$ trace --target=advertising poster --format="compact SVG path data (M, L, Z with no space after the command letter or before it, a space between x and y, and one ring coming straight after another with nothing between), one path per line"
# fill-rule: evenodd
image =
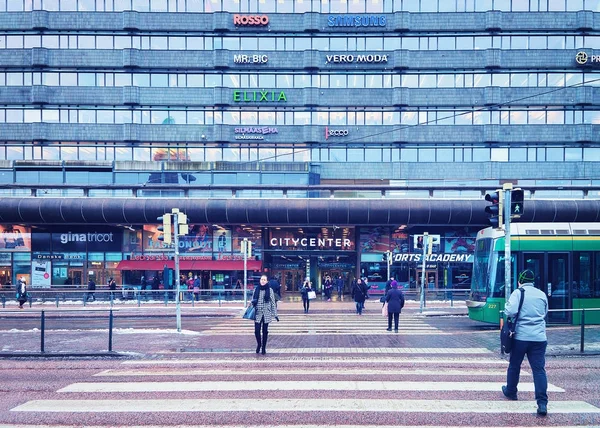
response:
M475 248L476 232L472 234L465 230L461 230L463 231L458 231L445 234L445 253L474 253Z
M215 250L215 252L223 253L224 252L231 252L232 247L231 236L231 230L222 228L223 229L215 229L213 232L213 247Z
M362 253L383 253L387 251L394 251L395 244L391 240L390 227L373 227L371 228L361 228L360 237L360 249Z
M192 224L188 226L190 231L188 235L179 237L179 247L180 253L211 253L213 243L211 229L209 226L202 224ZM145 225L143 231L143 252L164 252L174 249L174 244L166 244L162 241L158 239L163 233L158 230L158 225Z
M31 233L30 229L22 226L4 225L0 225L0 251L6 251L10 252L21 251L31 251Z
M31 284L32 288L50 288L51 284L51 262L47 260L32 260L31 279Z

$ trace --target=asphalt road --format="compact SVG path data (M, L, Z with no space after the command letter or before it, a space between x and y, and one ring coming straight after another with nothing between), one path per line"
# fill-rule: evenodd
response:
M254 354L253 324L239 317L239 307L184 313L182 334L174 330L173 314L118 313L115 318L114 347L122 355L97 358L0 358L0 426L221 426L225 427L272 426L448 426L600 426L600 358L592 354L579 356L568 347L577 342L577 327L562 327L550 330L550 343L558 350L547 357L550 404L547 418L536 417L531 374L524 363L518 402L504 400L500 388L505 379L507 360L497 352L498 331L492 327L473 322L453 309L423 316L414 305L402 313L399 333L385 331L386 324L375 303L368 304L365 316L356 316L351 302L318 302L307 316L294 304L281 304L281 323L272 323L266 356ZM106 321L94 313L50 315L47 346L52 353L83 352L87 350L106 350ZM7 355L39 346L39 331L29 329L36 318L25 312L16 320L0 320L0 346ZM590 340L597 336L597 330L591 329Z

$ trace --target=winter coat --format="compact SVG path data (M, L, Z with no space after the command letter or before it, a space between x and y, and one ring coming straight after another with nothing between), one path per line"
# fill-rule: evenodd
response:
M354 301L364 303L365 299L366 301L367 288L364 283L360 283L360 285L358 282L354 284L353 293Z
M402 291L396 288L392 288L386 293L385 300L388 304L388 313L401 313L401 309L403 308L405 302L404 295Z
M309 300L308 297L308 293L309 291L313 291L311 287L305 285L300 289L302 300Z
M87 288L88 290L93 291L96 289L96 285L94 281L90 280L88 283Z
M255 322L260 323L264 315L264 323L267 324L271 322L273 318L277 317L277 310L276 297L274 292L267 286L263 288L259 287L255 288L253 295L253 303L256 309L256 315ZM269 290L269 298L267 302L265 302L265 293Z
M16 297L19 302L26 302L27 300L27 291L26 284L23 282L19 281L17 284L17 290Z

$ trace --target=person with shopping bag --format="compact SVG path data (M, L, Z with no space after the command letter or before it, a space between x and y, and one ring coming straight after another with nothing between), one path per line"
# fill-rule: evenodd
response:
M259 287L256 287L253 294L252 305L256 308L255 319L255 337L257 342L256 353L266 354L266 348L268 336L268 326L272 319L279 321L277 311L277 307L275 293L268 285L268 279L266 275L262 275L260 279L260 283Z
M398 282L394 280L391 283L391 287L386 294L385 299L384 306L387 305L387 309L388 325L387 331L392 331L392 317L394 320L394 330L397 334L399 323L399 316L404 305L405 301L403 292L399 288Z
M316 293L312 288L310 280L307 277L302 287L300 290L303 304L304 312L304 313L308 313L309 308L310 304L310 300L315 299L316 297Z

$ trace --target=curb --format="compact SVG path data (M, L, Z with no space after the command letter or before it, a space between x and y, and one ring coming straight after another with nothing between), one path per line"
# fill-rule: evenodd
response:
M84 353L85 352L74 353L41 352L22 352L8 353L4 352L0 353L0 359L23 358L96 358L100 357L123 358L132 358L131 354L116 352L98 352Z

